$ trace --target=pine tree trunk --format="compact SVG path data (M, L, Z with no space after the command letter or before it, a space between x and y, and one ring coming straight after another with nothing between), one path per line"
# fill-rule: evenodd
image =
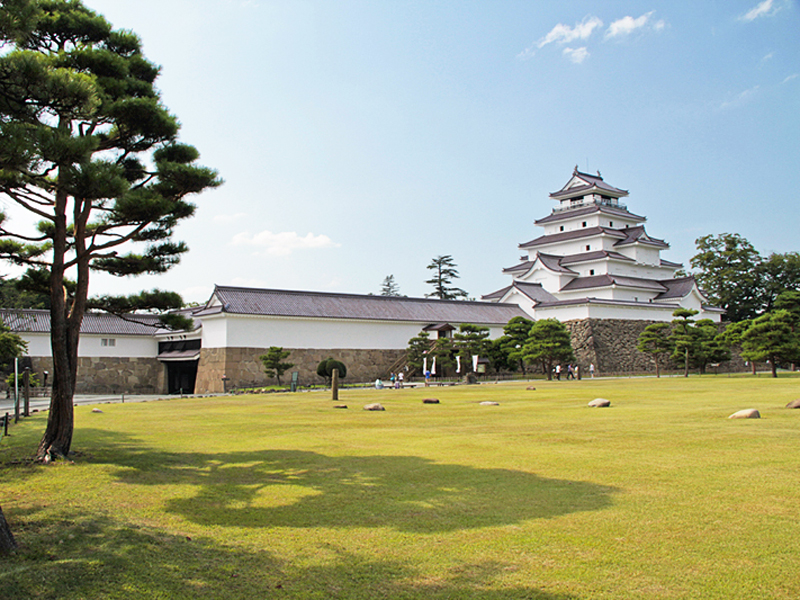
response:
M2 507L0 507L0 554L8 554L14 552L17 547L15 540L2 511Z

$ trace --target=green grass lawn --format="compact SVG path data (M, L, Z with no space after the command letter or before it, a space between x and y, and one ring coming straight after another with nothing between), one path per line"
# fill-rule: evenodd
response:
M44 428L45 415L34 416L14 427L0 445L0 502L21 547L17 554L0 559L0 599L55 598L242 598L599 599L658 598L739 599L800 597L800 519L796 516L800 476L800 411L783 408L800 394L800 378L700 377L535 382L535 392L524 383L403 390L345 390L339 397L350 409L334 409L328 393L277 394L101 405L102 413L76 407L75 463L35 467L28 461ZM730 414L742 408L759 408L761 420L728 420ZM598 396L612 400L612 408L589 409L585 404ZM362 405L379 400L386 412L363 412ZM440 398L440 405L421 404L425 397ZM498 401L500 406L480 406L482 400Z

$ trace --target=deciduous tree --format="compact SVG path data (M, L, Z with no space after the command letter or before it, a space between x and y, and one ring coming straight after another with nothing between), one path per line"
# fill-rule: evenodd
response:
M0 215L0 257L31 269L32 281L45 282L50 298L50 320L53 363L52 394L47 426L37 453L43 462L68 454L72 443L73 423L72 400L76 384L78 343L82 319L90 304L88 299L90 271L101 271L117 276L163 273L177 263L188 247L171 239L176 225L193 214L195 207L186 198L221 183L214 171L197 165L198 150L178 142L179 123L161 103L155 81L160 70L143 56L139 38L132 32L112 29L111 24L76 0L18 0L4 3L0 25L0 137L0 192L6 205L14 205L39 222L32 229L29 222L13 228L6 214ZM180 299L174 295L155 302L162 307Z
M760 270L763 293L762 299L765 311L769 311L775 308L775 302L779 295L787 291L795 291L800 290L800 253L794 252L781 253L773 253L760 264Z
M724 233L719 235L707 235L696 239L697 253L691 259L691 267L696 269L695 276L699 285L707 295L711 303L726 310L725 319L734 322L751 318L758 315L764 303L760 265L763 261L757 250L744 238L737 234Z

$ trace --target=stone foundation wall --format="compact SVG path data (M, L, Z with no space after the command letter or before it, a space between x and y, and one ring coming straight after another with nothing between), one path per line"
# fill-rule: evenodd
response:
M166 392L166 367L155 358L99 357L80 357L78 362L76 394L158 394ZM38 374L41 383L43 371L49 371L48 385L52 384L52 359L48 357L31 357L31 369Z
M570 332L572 345L579 366L583 375L589 375L589 365L593 363L597 374L626 373L655 373L655 364L652 356L641 352L637 349L638 337L647 326L656 321L634 320L586 319L565 322L564 324ZM731 360L720 364L717 372L745 372L751 370L740 357L737 348L731 350ZM681 370L683 366L672 363L668 357L662 357L661 370ZM760 364L756 368L763 369L766 365ZM724 325L720 324L720 331L724 329Z
M299 372L300 385L323 384L324 379L316 375L316 367L322 360L332 357L344 363L347 368L347 376L342 383L371 381L379 377L387 377L391 369L405 354L405 349L389 350L367 349L363 350L351 349L284 349L292 352L285 361L295 365L281 377L281 382L286 386L290 381L293 370ZM262 363L259 357L267 352L267 348L205 348L201 350L195 393L211 393L223 391L223 375L227 378L227 388L275 385L278 379L266 377Z

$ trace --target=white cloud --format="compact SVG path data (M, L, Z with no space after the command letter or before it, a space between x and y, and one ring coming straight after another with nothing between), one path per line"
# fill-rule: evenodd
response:
M788 76L782 81L782 84L784 84L790 81L799 77L800 75L800 74L796 73L793 74Z
M731 100L723 102L720 106L721 109L727 109L740 107L753 99L759 90L759 86L758 85L743 91Z
M285 232L275 233L268 231L263 231L253 235L246 231L235 235L232 240L233 245L251 246L255 247L265 254L271 256L287 256L296 250L333 248L340 247L339 243L335 243L325 234L315 235L311 233L301 237L295 232Z
M605 33L605 39L627 36L638 30L649 29L656 31L662 30L666 25L665 21L659 20L654 22L650 19L654 12L653 10L636 18L626 16L617 20L612 22Z
M532 57L535 53L536 49L540 49L551 43L565 44L577 40L584 40L589 38L595 29L602 27L603 21L597 17L587 15L584 19L573 27L560 23L555 26L547 35L541 38L532 46L526 49L517 56L523 59Z
M739 20L751 22L760 17L773 15L783 8L783 5L777 3L772 0L764 0L739 18Z
M196 302L203 303L208 300L213 292L213 286L194 286L185 288L180 291L182 297L185 302Z
M260 279L249 278L239 277L234 277L231 281L230 285L237 287L257 288L266 289L270 289L270 283L264 280Z
M241 213L227 214L221 214L213 216L213 220L219 222L232 222L247 216L246 213L239 212Z
M572 48L568 47L563 50L563 54L569 58L573 63L579 64L583 62L589 55L586 47Z

